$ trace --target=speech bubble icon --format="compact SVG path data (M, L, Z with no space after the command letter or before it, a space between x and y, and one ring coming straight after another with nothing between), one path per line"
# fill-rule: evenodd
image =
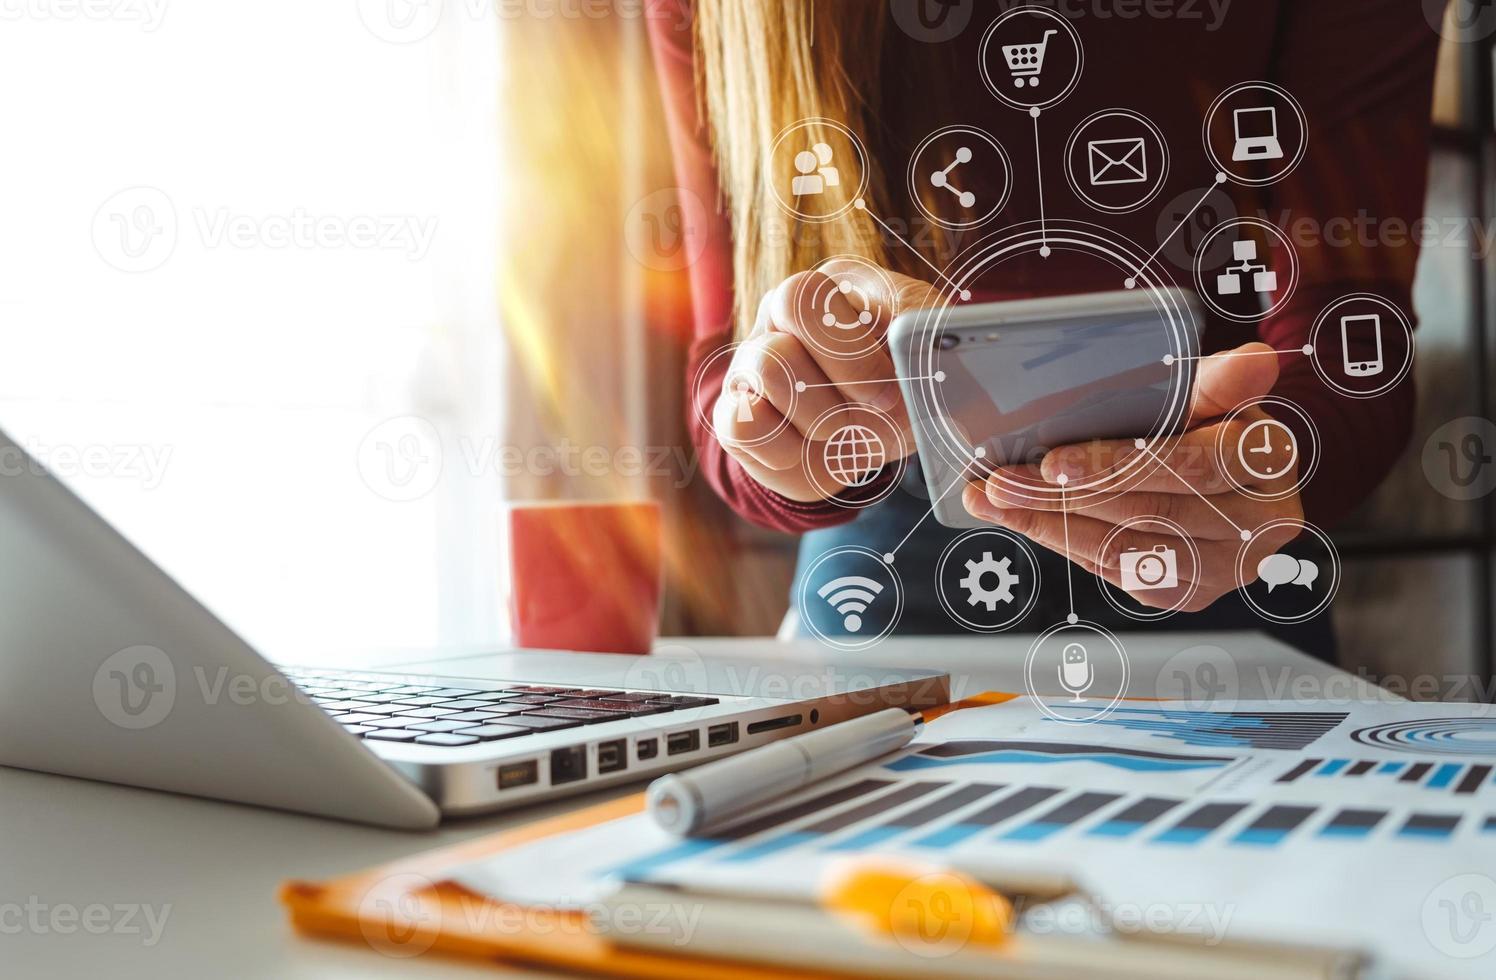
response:
M1311 591L1320 573L1318 565L1310 560L1299 560L1299 572L1291 584L1299 585Z
M1295 582L1301 575L1301 562L1291 556L1279 553L1275 553L1262 559L1257 568L1259 578L1267 583L1270 595L1277 586ZM1317 577L1318 569L1314 568L1313 575Z

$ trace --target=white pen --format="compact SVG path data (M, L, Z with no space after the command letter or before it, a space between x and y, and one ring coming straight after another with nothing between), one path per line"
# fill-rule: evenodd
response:
M892 708L780 741L678 774L668 774L650 783L646 796L648 810L662 830L681 837L705 835L727 826L753 808L788 793L907 745L924 728L922 715L899 708Z

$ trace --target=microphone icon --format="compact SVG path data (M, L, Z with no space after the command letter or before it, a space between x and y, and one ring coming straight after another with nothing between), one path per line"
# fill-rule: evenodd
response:
M1071 700L1077 703L1082 701L1081 695L1094 683L1094 671L1091 667L1085 647L1078 643L1070 643L1064 647L1058 671L1059 683L1068 692L1073 695Z

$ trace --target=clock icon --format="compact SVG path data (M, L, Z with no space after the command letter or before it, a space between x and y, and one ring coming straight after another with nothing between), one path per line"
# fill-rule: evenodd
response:
M1299 453L1297 440L1291 430L1282 423L1274 419L1262 419L1249 424L1238 441L1238 458L1245 471L1256 479L1265 481L1275 479L1292 470L1298 461Z

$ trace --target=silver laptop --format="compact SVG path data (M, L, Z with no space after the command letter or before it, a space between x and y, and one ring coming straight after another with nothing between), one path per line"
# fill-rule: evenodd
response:
M536 651L420 659L393 669L345 670L271 665L0 431L0 764L403 828L428 828L446 816L484 812L679 769L889 706L919 709L949 700L948 677L934 671L806 666L769 659L735 662L680 653L643 657Z

